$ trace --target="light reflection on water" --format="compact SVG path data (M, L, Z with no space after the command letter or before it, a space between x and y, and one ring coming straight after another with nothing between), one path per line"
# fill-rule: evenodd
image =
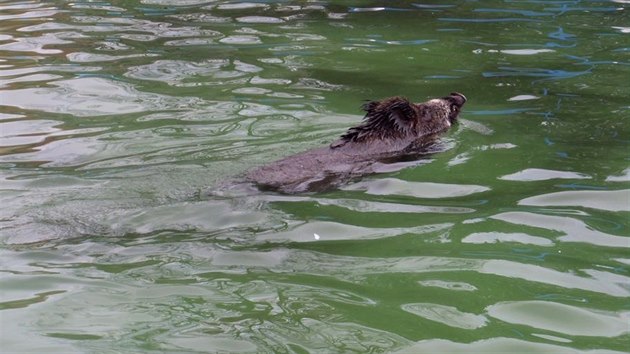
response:
M20 352L184 351L189 352L624 352L629 344L627 300L630 296L628 222L630 207L628 147L628 5L626 1L520 2L509 1L430 3L251 2L146 0L132 3L82 2L65 3L13 2L0 4L0 159L1 185L0 311L2 350ZM360 119L358 108L363 100L402 94L419 101L453 91L463 91L469 98L459 125L445 137L444 151L422 160L382 166L380 174L368 176L326 193L288 196L262 192L238 182L240 174L251 167L329 142Z

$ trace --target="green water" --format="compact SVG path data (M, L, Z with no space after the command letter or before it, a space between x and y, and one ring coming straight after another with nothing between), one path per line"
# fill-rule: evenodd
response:
M454 1L450 2L356 1L206 1L147 0L141 1L0 1L0 342L2 353L136 353L140 352L263 353L490 353L625 353L630 346L630 222L630 5L628 1ZM364 100L400 95L421 101L456 91L469 97L459 124L443 137L446 150L401 171L368 176L330 192L291 196L228 188L243 172L287 155L327 144L361 119L359 108Z

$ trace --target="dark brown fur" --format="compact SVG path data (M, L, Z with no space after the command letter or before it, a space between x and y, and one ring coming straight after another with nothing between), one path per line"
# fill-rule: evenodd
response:
M452 93L448 96L418 104L414 104L402 97L394 97L366 103L363 108L366 112L363 122L359 125L350 129L328 147L318 148L294 155L253 170L246 175L246 179L263 187L286 193L296 193L327 189L353 177L375 172L374 165L381 160L401 156L421 153L455 122L460 111L466 100L465 96L459 93Z

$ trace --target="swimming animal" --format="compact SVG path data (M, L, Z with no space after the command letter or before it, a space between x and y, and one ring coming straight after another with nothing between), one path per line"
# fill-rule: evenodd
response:
M413 103L403 97L393 97L365 103L362 108L366 112L363 120L359 125L350 128L337 140L325 147L317 148L290 156L254 169L246 173L245 179L256 184L261 188L290 194L329 189L353 178L370 173L376 172L376 166L379 162L422 154L446 131L455 123L460 112L467 99L462 93L454 92L447 96L420 103Z

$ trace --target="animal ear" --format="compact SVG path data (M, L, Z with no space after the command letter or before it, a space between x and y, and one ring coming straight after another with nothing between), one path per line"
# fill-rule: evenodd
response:
M457 92L451 92L449 96L450 100L459 107L463 106L467 101L467 97L462 94Z
M372 114L377 108L381 102L379 101L368 101L362 105L361 108L363 111L367 112L368 116L371 112Z
M400 128L404 127L408 125L416 119L417 114L414 108L414 104L409 102L406 98L397 97L393 99L385 102L380 108L383 115L387 116L392 123L396 124Z
M414 119L416 114L413 107L413 103L409 102L405 97L394 97L389 99L381 101L369 101L362 106L362 109L367 112L366 118L376 115L382 115L384 114L388 116L392 119L399 119L402 121Z

